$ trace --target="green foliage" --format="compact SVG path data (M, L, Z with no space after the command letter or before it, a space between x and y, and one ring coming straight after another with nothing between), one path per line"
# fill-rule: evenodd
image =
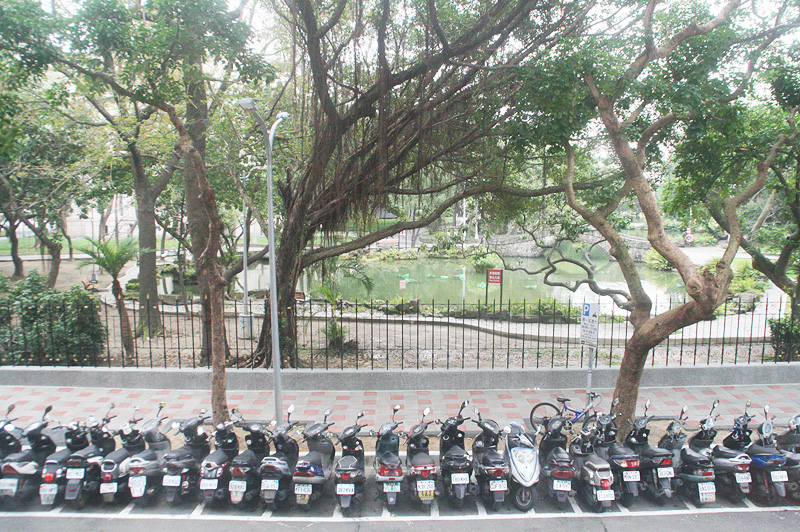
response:
M496 258L492 255L480 255L480 256L471 257L470 261L476 273L483 273L490 269L497 267L497 262Z
M652 249L645 254L644 260L647 265L651 268L657 271L670 271L674 269L674 266L665 258L656 251Z
M117 279L126 264L136 258L138 251L138 244L135 240L129 239L120 240L118 244L113 238L105 241L99 241L88 239L91 246L84 246L79 249L90 257L81 261L81 265L95 265L109 273L113 279Z
M105 328L100 316L100 302L88 292L76 286L64 291L48 289L45 278L34 272L21 281L10 287L7 282L1 283L4 295L0 300L0 365L97 365L104 361Z
M769 322L772 344L775 350L775 361L795 361L800 360L800 321L787 318L770 319Z
M762 275L757 272L748 262L740 266L733 269L733 277L729 286L729 292L736 294L746 292L763 293L768 286Z
M345 347L345 341L347 334L347 329L338 323L335 317L327 321L324 331L326 338L328 348L335 349L341 349Z

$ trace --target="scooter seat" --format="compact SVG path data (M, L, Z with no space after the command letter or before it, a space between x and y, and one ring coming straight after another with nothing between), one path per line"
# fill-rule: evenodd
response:
M119 464L127 458L131 456L131 453L123 448L124 449L118 449L110 453L105 457L105 461L111 461L115 462Z
M702 466L706 467L711 465L710 459L705 455L695 451L688 448L682 448L681 451L681 460L684 465Z
M800 453L788 452L784 451L783 453L786 458L786 466L795 466L800 465Z
M379 460L380 464L384 465L390 468L394 469L401 466L401 461L399 456L392 452L388 452L383 454Z
M194 455L189 447L182 447L171 451L165 454L164 458L165 462L168 461L182 461L187 460L194 459Z
M241 453L232 460L232 465L243 465L251 467L256 467L259 465L260 461L253 451L248 449Z
M86 459L97 456L101 454L100 450L97 446L93 445L89 445L83 449L76 451L69 456L78 459Z
M647 458L658 458L672 456L672 452L666 449L661 448L653 446L648 444L643 447L640 453L641 456Z
M460 447L458 446L452 446L445 454L445 456L450 457L462 457L467 455L466 451Z
M554 447L551 451L548 456L548 460L554 460L558 461L563 460L570 460L571 458L567 452L563 448L559 447Z
M412 466L435 465L434 461L429 454L422 453L418 453L412 458L411 463Z
M616 442L613 442L608 448L608 456L636 456L636 453L631 449L627 447Z
M502 454L495 449L490 449L484 453L481 461L482 465L490 467L506 465L506 462Z
M312 464L322 466L323 462L322 457L317 451L311 451L302 459Z
M776 447L766 447L755 444L752 444L747 448L746 453L751 456L778 456L782 454Z
M3 462L29 462L35 460L35 454L29 449L7 455L3 460Z
M355 457L351 455L342 457L338 460L336 467L338 469L359 469L360 465L359 460Z
M712 457L717 458L723 458L727 459L730 458L734 458L744 453L743 452L723 446L724 445L718 445L712 448Z
M132 458L135 458L144 461L157 461L157 454L154 450L149 449L137 454Z
M65 462L72 453L69 449L64 449L54 452L46 458L46 462L53 463L58 463Z
M592 452L584 461L584 465L595 470L604 469L608 470L609 466L608 462Z

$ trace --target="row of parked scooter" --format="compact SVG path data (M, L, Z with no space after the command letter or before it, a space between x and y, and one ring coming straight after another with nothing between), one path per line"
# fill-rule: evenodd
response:
M749 403L721 445L714 445L717 401L700 425L700 430L688 440L683 431L687 419L685 406L656 446L648 444L649 400L623 444L617 443L616 400L609 414L594 412L584 417L582 428L571 440L563 433L573 429L571 417L565 417L567 398L559 398L561 409L550 404L555 414L534 418L532 431L515 422L503 429L473 408L480 431L467 452L463 428L468 401L440 425L439 465L431 455L428 436L430 408L407 434L401 433L395 417L401 406L393 406L391 419L377 430L373 467L375 484L390 508L401 493L429 509L436 496L444 496L458 509L468 496L479 496L496 511L508 497L522 512L532 508L538 492L563 505L576 494L597 511L603 511L615 501L627 506L643 491L662 503L681 491L697 505L715 501L718 490L735 502L749 493L773 504L787 498L800 499L800 415L791 419L789 431L776 438L767 406L756 443L751 443ZM247 423L234 408L231 421L217 425L211 436L205 432L206 413L172 427L184 436L184 446L174 450L162 427L168 418L162 416L163 402L154 418L143 423L135 415L118 430L110 430L113 405L102 419L64 425L66 447L60 451L47 433L49 406L40 420L19 431L13 425L12 404L0 424L0 496L7 507L38 495L43 505L52 505L62 499L79 510L90 501L152 503L161 495L169 502L197 499L199 494L207 502L276 506L298 505L307 510L322 495L331 478L337 502L345 513L363 501L366 475L360 411L354 424L345 428L334 442L328 432L330 409L321 421L301 429L291 418L293 405L288 408L286 420L268 428L259 423ZM244 429L247 449L241 453L235 427ZM405 464L400 457L400 437L406 436ZM297 435L307 444L308 452L301 458ZM336 460L336 444L341 446L341 456ZM22 439L30 444L23 450Z

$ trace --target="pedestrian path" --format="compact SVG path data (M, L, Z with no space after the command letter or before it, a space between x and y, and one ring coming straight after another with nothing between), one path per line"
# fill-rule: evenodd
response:
M417 391L284 391L283 405L295 404L294 420L309 421L320 419L327 408L333 409L334 431L353 423L358 412L362 410L367 414L361 422L376 428L390 417L392 405L399 404L401 408L396 417L406 430L417 422L423 409L430 406L432 419L442 419L457 412L461 402L467 398L481 410L483 416L495 419L502 426L512 421L526 420L532 406L543 401L555 402L557 396L569 397L574 407L581 407L586 397L581 389L552 390L538 389L511 390ZM113 388L103 387L100 381L95 387L0 386L0 417L9 403L17 405L13 415L20 426L39 418L47 405L53 405L52 419L66 422L94 415L101 418L113 401L119 419L127 419L135 405L141 408L137 415L147 417L163 401L167 403L164 413L178 420L190 418L204 408L210 411L210 392L205 390L168 390ZM741 414L747 400L751 401L751 413L759 414L765 404L769 404L778 427L783 427L791 416L800 413L800 383L793 384L640 388L640 405L650 398L652 416L672 417L686 404L689 408L689 426L694 426L707 413L714 399L720 400L718 427L729 427L735 416ZM262 422L272 420L274 413L273 391L228 391L228 407L238 407L246 420ZM599 409L608 411L614 389L599 389L604 397Z

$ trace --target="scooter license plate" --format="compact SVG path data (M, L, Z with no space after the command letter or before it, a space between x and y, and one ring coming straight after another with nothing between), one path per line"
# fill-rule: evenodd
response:
M628 482L639 482L640 480L640 472L638 471L623 471L623 481Z
M570 481L560 480L553 480L553 489L557 491L571 491L572 486Z
M137 476L129 478L129 486L132 490L138 488L146 488L147 478L146 476Z
M383 493L399 493L401 490L401 484L398 482L384 482L383 485Z
M788 473L785 471L772 471L771 474L771 480L774 482L787 482L788 480Z
M264 479L261 483L261 490L268 491L277 491L279 488L279 480L275 479Z
M489 480L489 487L490 491L507 491L507 480Z
M56 495L58 492L58 484L41 484L39 491L40 496L47 496Z
M598 501L615 501L615 494L613 490L596 490L596 497Z
M313 488L311 484L306 484L300 483L302 484L295 484L294 489L294 493L298 495L311 495L313 491Z
M663 468L658 468L657 471L658 478L673 478L674 476L674 469L671 467L661 467Z
M429 491L435 491L435 482L432 480L418 480L416 486L418 492Z
M238 491L242 492L246 491L247 484L246 481L230 481L228 487L229 491Z
M179 487L181 484L181 475L164 475L162 482L162 485L166 487Z
M708 503L715 502L716 498L715 493L700 493L699 496L699 501L702 503Z
M736 473L735 475L735 479L737 483L748 483L752 482L752 478L750 473L748 472L744 472L746 473Z
M19 479L13 478L9 478L7 479L0 479L0 494L10 496L14 496L16 492L18 484Z
M469 484L469 474L465 473L453 473L451 476L451 483L455 485L458 484Z
M218 485L218 479L202 479L200 483L200 490L215 490Z
M102 483L99 490L100 494L113 494L117 492L118 486L116 482L109 483Z
M336 495L355 495L355 484L336 484Z
M426 490L422 491L418 491L420 501L432 501L434 498L434 490Z
M81 468L68 468L66 472L66 478L69 480L76 480L83 479L85 474L85 469Z
M704 483L698 483L698 492L701 494L706 494L710 493L712 494L716 492L716 488L714 482L708 482Z

